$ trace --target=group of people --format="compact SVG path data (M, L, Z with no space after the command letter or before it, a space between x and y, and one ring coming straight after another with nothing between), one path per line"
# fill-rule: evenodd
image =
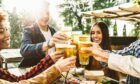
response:
M22 67L28 67L33 66L31 70L23 75L21 76L16 76L1 68L0 69L0 84L50 84L58 78L60 77L62 72L65 72L71 70L69 69L75 67L76 57L72 57L64 59L62 58L65 56L64 52L56 52L55 49L55 43L58 43L57 42L61 43L65 42L65 40L69 39L65 34L56 32L55 30L48 25L49 17L49 12L46 8L46 10L41 12L41 17L36 18L36 22L32 25L25 28L24 27L22 42L20 51L22 56L24 57L23 61L25 61L19 66ZM87 65L87 69L101 69L104 67L109 67L110 69L109 68L105 74L110 76L115 77L117 76L115 72L111 70L109 70L111 69L122 72L128 74L127 80L126 84L139 84L140 82L140 66L138 62L140 62L140 58L139 60L140 54L140 40L138 40L122 50L116 51L115 52L111 51L111 47L109 37L109 33L107 25L103 22L96 22L91 28L90 37L91 35L91 41L93 42L92 55L90 58L90 62L88 66ZM7 13L1 9L0 10L0 50L11 47L10 46L10 36L9 27L10 29ZM104 64L109 66L101 66L104 65Z
M2 66L0 69L0 84L38 84L51 84L52 82L60 77L62 72L66 72L70 70L69 69L74 67L75 65L76 57L72 57L64 59L63 58L65 54L63 53L65 52L55 52L51 54L45 54L46 50L54 46L55 42L57 42L62 41L67 39L67 37L66 35L57 33L51 37L48 42L45 41L41 43L36 44L34 43L41 42L42 40L41 38L41 41L33 42L35 41L31 38L29 39L30 34L28 33L34 33L29 31L32 31L30 30L29 29L34 29L29 27L28 32L27 33L26 28L23 37L25 36L25 38L22 42L23 44L23 48L21 48L21 53L24 52L24 48L25 49L25 53L28 53L27 58L35 58L36 60L29 59L31 63L33 60L33 64L26 66L31 66L35 65L31 70L23 75L19 76L16 76L10 73L6 70L2 69ZM0 10L0 50L11 47L10 46L10 33L9 29L10 27L8 19L8 14L4 11L1 8ZM45 32L47 27L48 29L48 31L50 31L49 27L46 24L47 19L48 21L48 13L44 13L44 16L41 16L45 18L42 18L38 19L35 25L37 25L38 31L42 31L40 29L42 28L43 33L44 31L45 29ZM39 38L39 41L41 37L34 37L38 40ZM43 40L45 40L45 37L41 36L43 37ZM48 32L49 33L51 34L51 32ZM28 64L30 64L29 61ZM34 35L37 36L39 35ZM22 55L24 55L23 53ZM43 29L44 27L44 30ZM26 60L26 57L25 58Z

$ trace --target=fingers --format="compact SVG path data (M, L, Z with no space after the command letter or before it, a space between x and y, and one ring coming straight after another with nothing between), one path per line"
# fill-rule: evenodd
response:
M66 43L66 39L63 39L53 38L53 42L56 43Z
M54 36L55 38L64 40L68 38L65 34L61 33L56 33Z
M68 39L67 35L66 35L62 33L57 33L52 37L54 38L62 40L64 40Z
M63 51L57 51L56 50L55 55L61 55L66 53Z
M74 67L75 65L76 60L76 56L75 56L68 58L64 59L67 67L68 66Z

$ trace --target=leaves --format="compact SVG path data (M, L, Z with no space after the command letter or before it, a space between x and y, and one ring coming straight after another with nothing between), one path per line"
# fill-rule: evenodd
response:
M22 22L18 15L15 13L9 13L9 18L11 29L10 33L11 31L11 43L10 41L11 45L11 48L19 48L21 44L21 38L22 34L21 36L22 28Z
M65 24L66 25L70 26L74 29L72 30L82 30L84 34L85 33L89 33L90 31L91 24L91 20L90 18L86 19L81 16L80 13L83 12L90 11L91 9L96 10L102 9L105 8L111 7L118 4L115 3L118 3L114 0L92 0L91 4L89 1L90 0L64 0L64 3L59 6L62 9L61 14L61 15L64 19L63 20ZM107 24L110 25L111 23L109 19L96 19L99 21L103 21Z

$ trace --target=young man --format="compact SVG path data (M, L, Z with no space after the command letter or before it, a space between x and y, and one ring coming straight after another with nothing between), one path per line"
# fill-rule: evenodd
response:
M48 23L49 19L49 14L48 5L44 3L43 6L44 4L42 11L41 9L39 13L36 17L36 22L31 26L24 28L22 42L21 46L21 50L20 51L22 55L24 58L21 64L20 63L20 67L29 67L35 65L44 57L45 57L46 51L47 51L49 55L50 53L54 52L54 48L53 47L55 46L55 42L62 41L67 39L67 36L63 34L58 34L57 32L54 36L55 31L54 29L50 27Z

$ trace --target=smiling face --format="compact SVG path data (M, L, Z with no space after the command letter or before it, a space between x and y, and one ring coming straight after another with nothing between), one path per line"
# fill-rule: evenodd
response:
M103 36L102 37L102 32L99 26L97 25L96 25L92 27L91 34L91 39L92 41L97 43L100 44L101 44Z
M5 14L2 10L0 10L1 14L0 12L0 50L3 49L11 47L10 46L10 37L9 26L9 22L7 21L8 19Z
M6 28L0 28L0 49L3 49L11 47L10 46L10 33L8 29Z

